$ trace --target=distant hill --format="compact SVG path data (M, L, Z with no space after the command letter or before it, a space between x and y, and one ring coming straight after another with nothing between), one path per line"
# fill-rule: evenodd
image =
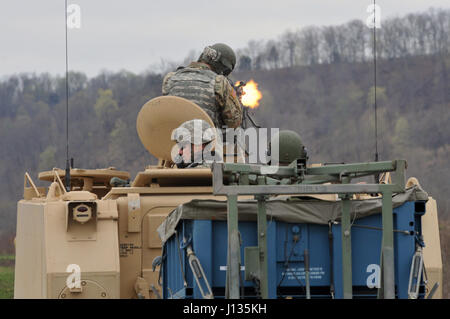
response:
M258 83L263 95L261 106L253 112L259 124L266 127L277 127L296 130L302 137L307 148L312 162L350 162L374 160L375 144L373 93L373 65L369 63L339 63L270 70L263 70L234 74L234 78L245 80L252 78ZM445 215L450 208L447 194L450 190L450 96L450 55L444 56L421 56L379 61L377 66L378 141L380 160L404 159L408 161L407 176L416 176L426 190L436 198L441 212Z

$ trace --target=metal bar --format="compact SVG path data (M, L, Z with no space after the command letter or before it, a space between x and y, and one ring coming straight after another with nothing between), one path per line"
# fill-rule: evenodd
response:
M223 194L228 194L224 192L223 191L223 186L224 188L223 181L223 165L219 163L214 162L211 167L213 175L213 193L216 194L222 193Z
M65 187L64 186L64 185L61 180L58 173L57 172L57 171L54 167L53 171L54 177L54 181L57 181L59 186L60 186L61 189L63 194L66 194L67 192Z
M302 184L320 184L330 182L340 182L340 180L338 176L334 175L311 175L309 176L305 176L304 181L303 179Z
M420 245L413 256L410 269L410 273L408 285L408 299L417 299L419 296L419 292L421 281L423 270L423 259L422 250Z
M302 184L318 184L330 182L341 182L341 179L338 174L334 174L336 175L310 175L306 176L302 182ZM346 173L347 177L351 179L355 179L367 176L375 175L374 174L373 172L355 172L353 173Z
M28 172L25 173L24 182L24 190L26 187L27 180L35 192L37 197L41 197L41 195L33 181L28 173Z
M240 299L239 285L239 281L240 269L239 270L240 250L238 228L238 214L237 195L229 195L227 199L227 203L228 215L227 219L228 235L228 249L227 272L227 289L229 299Z
M351 235L351 231L350 210L351 204L350 200L348 196L342 196L342 222L341 227L342 249L342 260L343 282L343 293L344 299L352 299L352 258Z
M311 299L310 288L310 268L309 257L309 253L308 249L305 249L304 252L304 264L305 272L306 290L306 299Z
M384 297L384 285L383 283L384 279L383 270L382 272L383 266L383 254L381 249L380 254L380 278L378 283L379 283L377 294L377 299L383 299ZM383 244L382 245L383 247Z
M353 227L367 229L372 230L376 230L381 231L384 229L381 227L375 227L364 225L357 224L353 223L352 226ZM401 230L395 229L392 231L406 235L410 235L411 237L411 232L407 230ZM339 224L338 222L334 222L335 224Z
M188 257L190 267L193 275L201 294L204 299L213 299L214 297L211 288L200 261L192 249L191 244L186 248L186 252ZM206 293L205 290L203 290L206 289Z
M360 163L324 165L325 166L311 167L306 169L306 175L335 175L343 173L361 173L370 175L375 173L393 171L397 170L397 164L401 162L405 163L405 160L393 160L395 161L372 162ZM246 173L263 174L262 168L267 168L267 165L250 164L228 163L223 163L223 171L226 173ZM282 166L276 167L275 173L267 175L288 176L293 176L298 173L297 168L291 165L289 166Z
M306 169L306 175L312 175L335 174L339 174L343 172L348 173L355 173L370 172L374 173L386 171L394 171L396 168L396 160L392 161L374 162L348 164L328 165L315 167L311 167Z
M177 249L179 261L181 273L182 275L184 289L185 288L187 287L187 283L185 274L184 269L184 262L182 257L180 243L181 245L178 235L178 231L175 230L175 234Z
M436 282L433 286L430 292L427 297L427 299L433 299L433 297L439 286L439 282Z
M383 227L382 250L382 263L383 281L380 283L383 285L384 299L395 299L395 285L394 250L393 220L392 193L389 188L387 189L383 192L382 203L382 223Z
M397 160L396 169L394 173L395 174L391 174L391 184L393 184L398 185L401 189L405 189L406 181L405 175L405 171L407 166L407 162L404 160Z
M267 252L267 218L265 202L265 196L257 196L258 204L258 215L257 219L258 229L258 237L259 259L259 276L260 282L261 296L264 300L268 298L268 275Z
M266 168L271 166L264 165L252 164L228 163L223 163L223 173L244 173L263 174L262 169ZM267 175L288 176L296 176L297 172L296 168L287 166L276 167L276 173L272 174Z
M384 185L376 184L348 184L344 185L340 184L322 185L297 184L291 185L251 185L227 186L223 184L223 175L225 170L238 171L240 167L244 173L250 170L243 164L229 164L213 163L213 188L214 194L219 195L239 194L243 195L274 194L291 194L295 193L308 194L333 194L380 193L383 189L390 188L392 192L404 192L404 170L407 163L403 160L396 160L396 161L369 163L322 166L324 167L309 168L307 174L311 170L316 173L320 172L324 174L328 172L337 173L352 172L350 171L358 172L358 167L362 171L361 167L364 167L365 172L369 171L373 172L390 171L395 170L396 183ZM258 165L252 165L254 170L257 170ZM308 175L304 183L308 183Z
M197 194L210 194L213 189L209 186L194 186L187 188L175 186L173 187L167 186L169 187L121 187L113 188L101 199L104 200L109 199L113 199L118 196L130 193L147 194L172 194L176 192L177 194L183 193L183 194L187 193L192 194L192 193Z
M377 184L342 184L320 185L307 185L303 184L289 185L254 185L246 186L248 185L230 186L214 184L214 195L251 195L288 194L339 194L376 193L381 193L383 189L391 188L391 192L402 192L405 190L396 185L390 184L383 185Z

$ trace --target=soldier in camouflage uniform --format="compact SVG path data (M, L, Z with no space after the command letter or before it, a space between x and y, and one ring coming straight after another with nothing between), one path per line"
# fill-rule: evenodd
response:
M166 75L163 81L162 90L163 95L171 95L185 98L199 105L211 118L216 128L221 128L225 127L234 128L240 126L242 119L242 107L234 89L227 78L234 68L236 62L236 58L232 49L228 46L224 44L218 43L204 49L197 62L192 62L186 67L179 67L175 72L171 72Z
M222 160L221 155L214 153L212 140L213 142L216 138L217 133L216 129L211 127L206 121L198 119L194 119L185 122L172 132L172 140L177 142L176 149L178 152L173 159L178 168L199 168L210 167L210 164L205 161L212 162L213 160L220 161Z

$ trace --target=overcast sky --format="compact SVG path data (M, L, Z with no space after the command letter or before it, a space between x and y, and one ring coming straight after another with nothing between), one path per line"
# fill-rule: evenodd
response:
M311 25L336 25L355 19L366 20L369 14L365 11L372 0L276 0L272 1L252 0L229 0L225 1L207 0L167 0L163 1L149 0L68 0L69 5L76 4L81 7L81 29L69 29L68 37L69 47L69 65L71 70L83 71L90 76L94 76L104 69L115 71L124 69L137 73L144 71L162 60L180 61L192 50L200 51L204 46L223 41L236 49L245 47L249 40L255 40L276 38L288 29L292 30ZM64 0L41 0L37 1L11 0L0 0L0 76L21 72L49 72L53 74L63 74L65 69L65 59ZM381 23L386 17L401 16L413 12L424 11L431 7L440 8L450 8L450 0L376 0L381 8Z

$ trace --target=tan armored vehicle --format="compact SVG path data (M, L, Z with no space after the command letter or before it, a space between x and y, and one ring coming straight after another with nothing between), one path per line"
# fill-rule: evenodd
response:
M159 161L159 166L150 166L138 174L129 187L110 187L110 179L116 177L126 181L130 178L129 173L116 170L112 168L91 170L71 168L71 192L66 192L62 180L66 174L62 169L39 173L39 179L50 182L48 189L37 188L29 176L25 175L24 199L18 203L16 246L15 298L134 298L138 297L157 298L160 293L158 282L159 270L152 267L153 259L161 254L161 243L156 230L166 216L179 205L195 198L212 198L212 187L211 170L207 168L177 169L171 161L171 150L175 143L170 139L172 131L184 122L194 118L207 120L213 127L212 121L204 111L196 105L184 99L176 97L160 97L150 101L142 107L137 120L137 130L143 144ZM69 287L66 282L71 273L77 279L75 269L81 272L81 287Z
M14 298L160 298L162 294L159 278L159 268L154 261L161 255L161 241L156 230L171 211L192 199L225 198L213 195L211 170L207 168L177 169L171 161L171 151L174 143L171 139L172 131L185 121L196 118L205 120L213 126L212 121L202 109L187 100L175 97L160 97L147 102L142 108L137 119L137 130L142 143L150 153L159 159L158 166L150 166L138 174L129 186L113 187L109 184L112 178L130 180L129 173L110 168L106 169L71 169L71 191L66 191L63 181L66 171L57 169L39 174L39 179L50 183L48 188L37 188L29 175L25 173L24 198L18 204ZM424 231L428 244L424 252L429 281L442 283L442 266L435 200L428 200L430 214L426 214L423 219ZM433 297L440 297L442 292L440 287ZM224 154L233 158L236 154ZM243 161L236 156L235 162Z

